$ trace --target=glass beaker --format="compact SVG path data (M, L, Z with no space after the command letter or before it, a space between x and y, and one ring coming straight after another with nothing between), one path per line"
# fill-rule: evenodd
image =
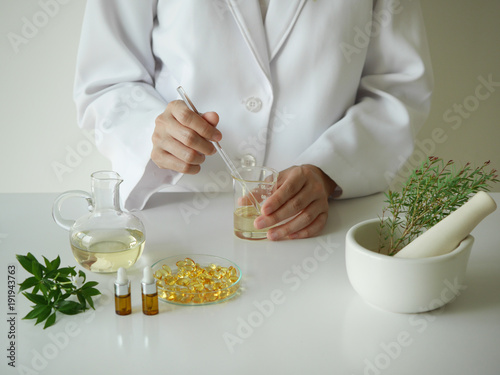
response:
M253 223L260 214L260 207L265 201L275 190L278 174L275 169L259 166L246 166L237 169L242 180L233 176L234 218L234 232L236 236L243 239L254 240L266 239L268 228L260 229L256 229Z
M70 243L73 254L78 263L88 270L99 273L108 273L115 272L121 267L128 268L134 264L142 254L145 243L145 230L141 220L133 214L120 210L119 184L123 181L119 174L113 171L99 171L91 174L91 194L85 191L77 190L68 191L57 197L53 205L52 214L56 224L69 231ZM79 197L87 200L90 213L74 221L62 217L61 212L62 205L65 200L74 197Z

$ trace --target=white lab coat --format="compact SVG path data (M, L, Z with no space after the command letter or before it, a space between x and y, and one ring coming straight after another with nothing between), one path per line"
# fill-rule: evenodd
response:
M222 160L216 155L208 156L199 175L189 176L158 168L150 159L155 118L163 112L168 102L179 98L175 88L182 85L200 112L215 111L220 115L219 128L223 135L222 145L235 161L242 159L282 170L297 164L315 164L330 176L342 189L342 198L361 196L384 190L390 182L386 176L395 173L412 152L414 137L429 113L432 79L429 55L419 2L414 0L271 0L264 24L258 0L91 0L87 3L78 58L75 93L80 127L95 129L97 149L112 161L113 168L124 177L121 193L127 209L141 209L152 194L160 189L176 191L200 191L231 190L231 182Z

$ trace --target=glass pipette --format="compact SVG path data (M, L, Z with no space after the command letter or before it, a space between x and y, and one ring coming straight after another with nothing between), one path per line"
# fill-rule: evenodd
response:
M248 192L248 196L252 204L256 209L258 214L261 215L260 205L259 203L253 194L248 188L244 180L241 176L237 169L232 161L222 148L219 143L215 141L211 141L215 147L218 153L224 161L232 176L240 183L244 190ZM196 107L194 105L187 95L184 89L180 85L177 90L181 97L184 102L190 110L201 116L201 113L197 111Z

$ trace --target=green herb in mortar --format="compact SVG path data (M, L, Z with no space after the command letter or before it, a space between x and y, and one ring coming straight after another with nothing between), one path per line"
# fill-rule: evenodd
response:
M425 230L430 228L468 201L472 195L481 190L489 191L490 183L498 182L495 168L489 171L486 170L490 162L486 162L480 167L474 168L468 163L457 171L453 167L455 163L451 160L446 163L441 159L436 157L430 157L422 165L411 174L400 192L388 191L385 195L387 204L380 219L379 235L380 233L379 251L391 255L395 254L421 234Z

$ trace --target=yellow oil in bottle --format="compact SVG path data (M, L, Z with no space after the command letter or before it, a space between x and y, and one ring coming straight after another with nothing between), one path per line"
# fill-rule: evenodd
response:
M158 314L159 310L158 303L158 294L156 293L154 294L142 294L142 299L143 313L146 315L154 315Z
M128 295L122 296L116 296L115 294L115 311L117 315L130 315L132 311L131 302L131 296L129 293Z
M115 272L121 267L127 268L134 264L139 258L143 251L145 243L145 236L141 231L128 229L98 229L89 231L76 232L71 235L70 242L74 256L78 263L88 270L99 273L108 273Z

